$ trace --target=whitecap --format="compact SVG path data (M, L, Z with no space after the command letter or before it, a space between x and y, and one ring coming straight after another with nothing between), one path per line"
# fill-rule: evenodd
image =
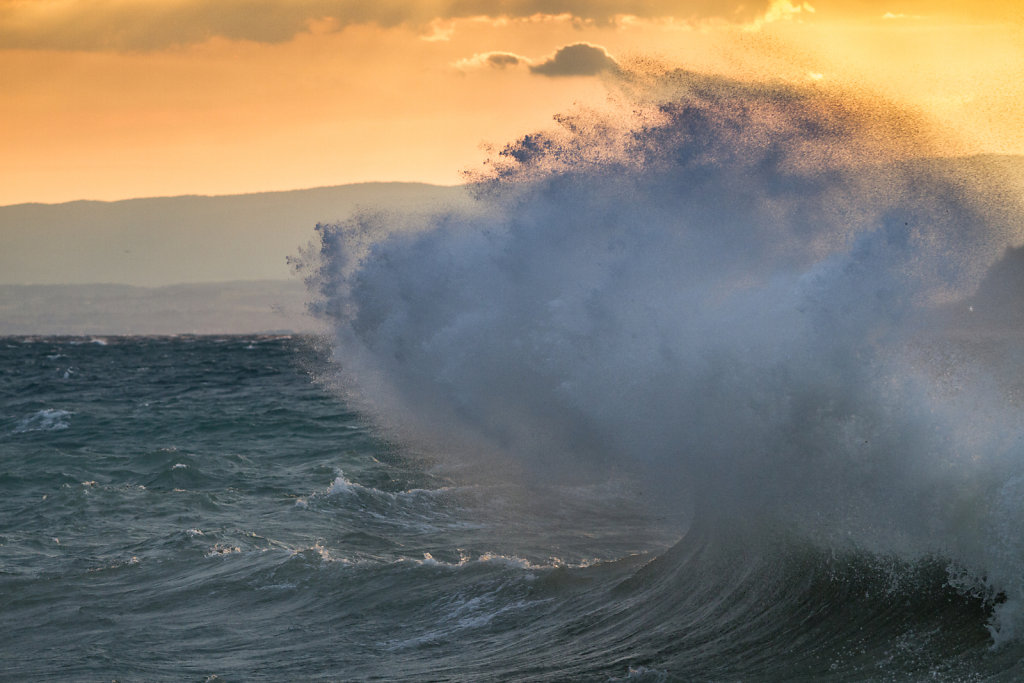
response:
M355 484L339 473L327 490L327 495L340 495L353 493L357 488L367 490L360 485Z
M38 431L60 431L70 427L70 417L73 413L69 411L58 409L48 408L37 412L19 421L14 430L14 434Z

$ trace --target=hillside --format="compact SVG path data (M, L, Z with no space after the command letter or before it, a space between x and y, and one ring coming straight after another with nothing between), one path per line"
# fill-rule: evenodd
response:
M462 188L409 183L370 183L295 191L209 197L199 196L136 199L113 202L79 201L60 204L23 204L0 207L0 284L57 284L112 283L151 287L192 282L223 282L243 280L288 279L291 275L285 259L311 240L316 223L342 220L359 210L413 212L465 206L468 201Z

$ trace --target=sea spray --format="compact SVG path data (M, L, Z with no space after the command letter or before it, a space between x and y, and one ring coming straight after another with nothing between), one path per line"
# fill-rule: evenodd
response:
M994 264L1005 263L1024 236L1023 209L982 164L936 158L943 148L921 120L871 99L814 88L744 83L686 72L646 69L619 74L617 104L608 111L581 110L557 117L558 128L526 135L501 150L470 178L478 210L439 215L413 226L399 217L363 214L343 224L318 226L320 241L298 259L314 295L313 310L333 324L336 362L350 397L399 438L450 459L475 460L550 479L628 472L664 506L694 507L697 524L780 527L823 548L854 549L906 559L937 555L948 559L961 587L1001 596L990 626L997 640L1016 637L1021 628L1024 503L1016 493L1024 471L1024 421L1010 381L1021 353L1020 329L972 318L971 301L993 291L979 290Z

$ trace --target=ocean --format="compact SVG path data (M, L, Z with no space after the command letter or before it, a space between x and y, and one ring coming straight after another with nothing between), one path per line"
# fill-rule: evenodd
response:
M951 587L946 562L936 556L906 563L893 557L831 550L785 534L742 538L647 503L637 482L619 476L575 485L463 471L390 441L320 381L332 362L321 339L296 337L8 338L1 340L0 607L0 678L7 680L968 680L1010 680L1024 672L1017 642L994 649L988 630L993 601Z
M508 482L468 481L386 440L362 417L317 381L328 360L315 338L239 337L6 338L0 341L1 411L0 596L0 676L5 680L383 680L540 678L602 672L624 675L637 657L625 643L606 653L590 639L557 632L595 619L592 582L605 592L674 541L674 526L636 503L628 488L612 483L582 487L545 486L541 499L527 498Z
M648 503L639 484L621 475L580 484L500 476L445 464L389 440L320 381L331 365L323 341L311 337L6 338L0 341L0 453L0 624L0 678L7 680L455 680L1011 680L1023 673L1024 648L1015 642L994 647L988 628L995 601L951 586L948 560L929 556L910 562L891 556L831 549L776 530L742 538L734 530L697 525L673 508Z
M950 159L913 114L823 88L755 84L668 70L619 75L619 105L561 114L552 130L531 134L498 150L468 185L475 207L406 214L376 210L317 227L317 239L292 259L324 331L316 336L15 337L0 339L0 673L5 680L790 681L1010 681L1024 676L1024 204L986 159Z

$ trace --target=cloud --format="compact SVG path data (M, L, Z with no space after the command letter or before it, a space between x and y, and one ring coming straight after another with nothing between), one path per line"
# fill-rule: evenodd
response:
M759 30L766 24L781 21L788 21L806 14L813 14L817 10L807 2L800 4L794 4L789 0L773 0L771 4L765 13L748 24L744 27L749 30Z
M284 42L308 28L316 19L329 17L312 11L317 2L275 2L268 0L222 0L218 2L155 0L66 0L62 2L45 2L21 0L5 0L0 3L0 45L7 48L93 50L148 50L203 42L215 36L268 43Z
M553 77L566 76L585 76L594 75L606 71L618 72L619 66L603 47L585 43L577 43L560 48L551 58L530 67L531 72L540 75Z
M615 72L619 70L619 65L603 47L581 42L559 48L553 55L539 62L535 62L529 58L508 52L495 52L479 53L455 63L455 67L462 70L477 69L504 69L527 66L532 74L551 77L574 76L592 76L606 71Z
M371 24L387 28L403 26L420 32L427 39L444 40L452 35L452 21L479 18L518 20L559 17L580 24L613 25L638 19L667 19L695 23L716 20L742 25L755 25L803 12L811 12L811 6L795 0L251 0L0 0L0 49L152 50L199 43L214 37L270 43L285 42L315 26L330 26L339 29L356 24ZM892 0L815 0L823 14L875 18L890 9ZM985 3L965 4L957 11L961 16L1020 17L1019 0L990 0ZM931 5L933 0L902 0L901 11L918 13Z
M461 69L477 69L482 68L505 69L531 63L529 59L512 53L504 52L488 52L473 55L473 57L461 60L455 63L455 67Z
M491 53L486 56L487 63L491 66L501 68L518 65L524 61L521 57L511 53Z
M435 39L444 39L451 31L437 22L480 17L522 19L543 16L570 16L574 21L609 25L624 17L694 19L720 18L742 23L757 19L770 9L770 0L522 0L295 0L85 0L0 0L0 47L10 49L149 50L199 43L214 37L270 43L285 42L315 24L342 27L355 24L374 24L384 27L408 26Z

